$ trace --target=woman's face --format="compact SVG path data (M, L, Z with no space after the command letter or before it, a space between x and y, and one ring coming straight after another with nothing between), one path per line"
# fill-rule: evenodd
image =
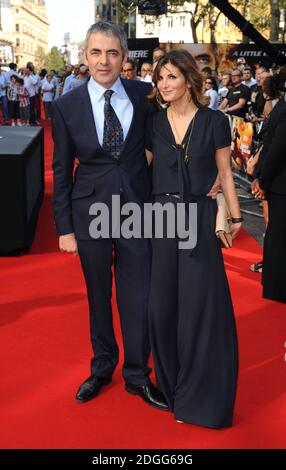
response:
M173 102L179 100L184 97L189 87L185 78L178 68L169 63L160 68L160 69L157 85L158 90L162 97L164 101L169 102Z
M212 81L210 79L206 79L204 83L205 83L205 90L208 90L212 88L213 86Z

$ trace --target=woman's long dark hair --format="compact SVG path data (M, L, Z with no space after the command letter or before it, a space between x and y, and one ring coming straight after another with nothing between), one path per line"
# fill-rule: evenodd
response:
M151 101L164 103L164 102L158 90L157 85L160 75L161 70L165 65L170 64L178 68L187 81L191 85L190 94L195 105L199 108L206 107L208 104L208 100L203 93L203 76L197 67L194 57L186 50L182 49L169 52L159 60L157 65L153 74L153 82L155 86L153 90L148 97Z
M275 74L266 78L265 79L262 87L264 92L268 99L274 100L275 99L280 99L283 97L286 90L285 86L286 78L286 66L283 66L278 73Z

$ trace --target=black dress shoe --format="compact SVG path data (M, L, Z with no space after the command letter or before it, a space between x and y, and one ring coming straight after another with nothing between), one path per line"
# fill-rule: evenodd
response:
M170 410L164 396L151 382L145 385L136 385L126 382L125 386L125 390L129 393L140 396L146 403L161 410Z
M102 386L107 385L112 381L112 377L111 376L107 377L100 377L93 375L90 376L90 377L81 384L76 395L76 400L80 402L85 402L97 396Z

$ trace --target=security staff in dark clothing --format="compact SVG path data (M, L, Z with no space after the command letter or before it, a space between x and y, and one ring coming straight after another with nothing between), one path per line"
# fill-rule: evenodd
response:
M220 105L219 109L227 113L228 114L241 117L245 117L247 109L247 103L250 97L250 89L246 86L242 84L242 72L238 69L233 70L231 75L233 87L229 92Z

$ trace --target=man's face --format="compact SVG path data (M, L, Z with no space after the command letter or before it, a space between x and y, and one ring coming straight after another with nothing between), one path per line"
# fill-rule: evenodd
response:
M234 86L236 86L240 85L241 81L242 81L242 77L239 72L239 70L234 70L231 75L232 82Z
M153 56L153 62L156 63L165 55L165 52L162 50L156 50L158 51L154 51Z
M136 79L136 68L133 67L132 63L128 62L126 62L123 66L123 70L124 78L129 79L127 80L132 80Z
M250 70L244 70L243 73L243 80L247 80L246 81L250 80L252 75Z
M200 70L207 66L214 70L217 68L217 64L216 55L211 44L206 44L200 43L202 44L193 44L179 45L188 51L194 58L199 69Z
M124 58L119 39L114 36L108 36L99 32L91 34L86 49L86 57L90 73L94 80L105 88L110 88L120 75Z
M222 82L224 86L227 86L229 84L230 80L230 76L228 75L223 75L222 78Z
M77 76L78 75L80 70L80 66L79 65L75 65L74 68L74 75Z
M152 65L148 63L143 63L141 67L141 77L144 78L148 75L152 75Z
M82 65L79 70L80 75L83 75L81 76L87 75L88 71L88 67L86 65Z
M260 77L262 72L264 72L264 69L259 67L258 67L255 72L255 78L257 82L258 86L260 83Z

